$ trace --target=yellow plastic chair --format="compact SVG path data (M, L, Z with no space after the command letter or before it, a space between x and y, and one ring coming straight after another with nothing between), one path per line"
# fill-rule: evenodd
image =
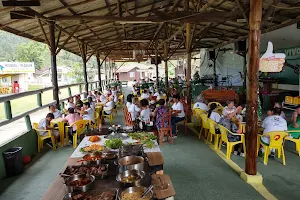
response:
M75 122L69 126L66 126L67 130L67 133L69 133L69 129L72 128L74 127L72 126L76 126L76 131L73 135L73 147L76 148L77 146L77 139L84 131L86 127L86 125L90 123L90 121L88 120L79 120ZM66 134L67 144L69 143L69 134Z
M99 127L100 116L98 112L94 112L94 119L95 123L92 123L92 121L90 121L90 126L96 129L97 128Z
M119 96L118 99L118 105L120 105L120 107L123 107L124 99L124 95L123 94Z
M300 138L297 139L293 138L286 137L285 140L288 141L294 142L296 147L296 152L297 150L299 157L300 155ZM293 132L300 132L300 130L298 131L292 130L294 131L287 131L288 133Z
M220 128L221 136L219 143L219 150L221 150L222 142L225 142L227 145L226 158L229 159L230 159L232 151L233 151L233 147L238 144L243 144L244 152L245 156L246 154L245 138L244 134L237 134L233 133L229 130L223 126L219 124L218 123L219 130ZM229 141L227 136L227 132L228 133L232 135L239 136L241 137L241 139L240 141L232 142Z
M209 129L208 119L207 114L201 114L200 116L202 125L201 128L199 135L199 140L201 137L201 135L204 130L204 136L207 138L208 133Z
M212 141L213 136L214 138L214 148L217 149L218 147L218 143L220 136L220 134L216 134L215 128L217 127L217 123L211 119L208 119L209 128L208 137L206 143L207 143L209 139L211 143Z
M193 112L193 117L195 117L195 123L196 127L199 126L201 126L201 120L200 115L206 113L204 110L197 108L192 110Z
M108 118L110 122L110 125L112 125L113 121L113 109L111 113L111 114L108 115L104 113L104 109L102 112L103 119L104 118Z
M38 152L40 152L40 149L43 148L44 140L50 138L51 138L51 140L53 147L54 152L56 149L56 145L55 138L52 134L51 130L42 130L38 129L38 123L33 123L33 127L37 134L38 142ZM40 136L42 135L38 134L42 131L46 131L48 134L44 136Z
M270 155L270 150L273 149L277 150L278 158L280 158L282 154L282 157L283 165L286 165L284 150L284 141L285 139L288 135L288 133L284 131L276 131L272 132L265 133L261 136L260 137L260 144L263 146L264 150L264 165L267 165L268 159L269 153ZM265 144L262 140L262 137L267 137L268 135L270 139L270 143L269 145Z
M211 104L214 103L218 106L216 107L224 107L220 104L222 103L216 102L209 102L208 105L209 108Z

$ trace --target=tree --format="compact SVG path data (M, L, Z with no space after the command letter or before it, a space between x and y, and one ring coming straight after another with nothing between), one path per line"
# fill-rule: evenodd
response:
M26 62L34 62L36 70L37 69L41 69L43 64L44 59L42 55L44 54L44 51L46 51L46 45L37 42L31 41L27 43L22 43L17 46L16 51L16 57L17 61Z

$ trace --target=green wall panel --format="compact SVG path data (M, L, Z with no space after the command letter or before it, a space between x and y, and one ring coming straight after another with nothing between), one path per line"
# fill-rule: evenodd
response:
M1 155L0 158L0 179L4 178L6 175L5 165L2 153L3 152L12 147L23 147L22 154L24 155L22 156L29 155L31 156L37 154L37 136L35 131L33 130L32 130L17 138L13 141L1 147L0 148Z

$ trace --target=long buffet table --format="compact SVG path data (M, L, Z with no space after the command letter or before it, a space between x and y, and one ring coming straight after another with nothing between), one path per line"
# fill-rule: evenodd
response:
M65 187L63 178L58 174L44 195L42 199L45 200L62 200L66 194L67 193ZM120 188L120 184L116 181L116 176L118 173L118 166L110 166L113 167L109 169L107 178L105 178L102 180L96 180L94 183L94 189L116 188ZM77 161L81 160L84 154L80 152L80 149L85 146L89 145L92 143L88 140L90 136L86 136L81 142L67 161L62 170L61 171L62 174L67 167L67 166L78 165L82 165L80 164L82 163ZM151 152L161 152L161 151L156 141L155 143L155 147L151 149L144 148L144 153ZM146 186L150 185L151 179L150 174L149 176L145 178L147 183L144 185ZM100 136L101 140L98 142L95 142L99 144L104 144L106 139L105 140L104 136ZM146 172L150 172L151 170L149 166L145 162L145 170ZM130 143L136 141L131 139L127 139L122 142L125 143ZM173 199L173 197L171 197L167 199Z

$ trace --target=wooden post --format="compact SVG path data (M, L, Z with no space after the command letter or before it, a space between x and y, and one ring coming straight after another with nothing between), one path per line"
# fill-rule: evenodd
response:
M192 98L191 91L191 81L190 83L191 77L191 25L190 23L186 23L186 40L187 58L187 63L186 76L187 94L187 112L186 114L188 118L188 122L191 122L191 114L190 116L191 110L191 96Z
M156 41L155 57L156 72L156 82L157 88L159 85L159 78L158 63L158 45Z
M86 47L84 43L82 43L81 45L82 53L81 57L82 55L83 65L84 80L85 86L85 90L88 95L88 84L87 71L86 62L87 64L86 55Z
M248 71L247 94L247 105L246 114L247 118L246 135L246 151L245 172L250 175L256 175L257 172L256 155L257 148L258 118L257 110L258 106L258 76L260 56L260 37L261 33L260 28L262 16L262 0L250 0L250 18L249 48L249 62Z
M54 23L50 23L49 26L50 40L50 44L51 62L51 70L52 76L53 94L53 98L56 102L56 108L59 109L60 109L59 102L59 92L57 74L57 65L56 56L56 52L55 29L55 25Z
M167 95L168 97L169 90L168 92L169 88L168 75L168 45L166 41L164 44L164 54L165 70L165 86Z
M104 62L100 63L100 58L99 51L96 56L97 62L98 71L98 75L99 87L98 86L99 90L102 86L101 79L101 64Z
M104 65L105 71L104 69L105 73L105 86L108 82L107 81L107 63L105 58L105 62L104 60L105 64Z

